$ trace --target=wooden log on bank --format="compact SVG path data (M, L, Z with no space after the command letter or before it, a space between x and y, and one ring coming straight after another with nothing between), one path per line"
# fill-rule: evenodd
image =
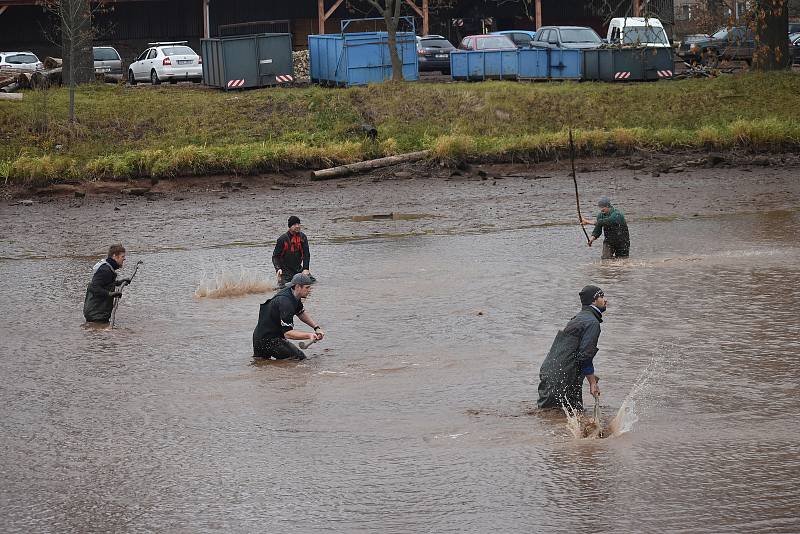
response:
M47 57L43 62L45 69L50 69L59 68L63 66L63 60L60 58Z
M0 92L0 100L22 100L23 98L23 94L21 93L8 93Z
M422 151L381 158L315 171L312 174L311 179L315 181L331 179L345 176L378 168L422 160L430 154L429 150Z
M19 74L16 79L18 84L19 88L26 89L31 87L32 73L23 72Z
M62 67L56 67L48 70L35 72L31 78L31 87L40 89L44 89L56 85L61 85L62 79Z

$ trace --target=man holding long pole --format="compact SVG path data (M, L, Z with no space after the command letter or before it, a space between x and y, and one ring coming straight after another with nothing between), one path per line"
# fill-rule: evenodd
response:
M121 244L110 246L106 259L98 261L93 268L93 275L86 292L83 312L87 323L108 323L111 318L115 300L123 295L117 288L130 283L130 279L123 279L117 280L117 270L122 269L126 256L126 250Z

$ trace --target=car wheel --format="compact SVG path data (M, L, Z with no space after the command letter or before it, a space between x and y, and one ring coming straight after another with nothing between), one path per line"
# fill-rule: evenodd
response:
M178 83L176 79L171 79L170 78L169 83L173 85Z
M153 85L160 85L161 82L154 68L151 72L150 78L152 86Z
M131 86L135 86L137 83L132 70L129 70L128 75L128 79L129 83Z
M719 56L716 50L707 50L703 52L701 60L702 64L710 68L716 68L719 66L720 60Z

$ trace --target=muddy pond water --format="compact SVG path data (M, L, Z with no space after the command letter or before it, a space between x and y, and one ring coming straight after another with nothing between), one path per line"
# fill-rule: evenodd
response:
M632 259L602 263L575 225L560 224L487 230L345 239L313 217L306 220L318 284L305 306L329 334L326 340L310 348L306 362L253 365L251 335L263 295L203 300L193 296L203 272L246 269L270 273L271 240L282 230L280 223L260 237L223 209L197 223L215 227L209 240L179 229L188 222L165 203L151 203L119 239L129 244L127 274L137 259L145 262L119 306L115 331L83 330L81 306L92 265L111 234L94 215L71 215L67 206L3 207L3 220L16 222L3 233L0 279L3 312L0 369L0 530L7 532L557 532L798 532L800 441L798 433L800 346L800 244L796 196L787 209L710 214L668 220L631 216ZM555 334L579 308L577 291L589 282L602 286L610 300L595 365L601 380L603 414L611 417L633 391L637 421L624 435L600 440L574 440L561 417L533 415L539 366ZM420 220L364 221L385 234L408 234Z

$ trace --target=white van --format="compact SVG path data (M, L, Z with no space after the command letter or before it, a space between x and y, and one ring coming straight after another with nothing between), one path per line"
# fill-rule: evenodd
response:
M650 17L649 18L639 17L621 17L612 19L609 25L607 37L608 44L626 46L639 46L655 48L670 48L671 45L662 24L659 19Z

